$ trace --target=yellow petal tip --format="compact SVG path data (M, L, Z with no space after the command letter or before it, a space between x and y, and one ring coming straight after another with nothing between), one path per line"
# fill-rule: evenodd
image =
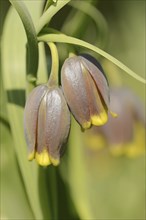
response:
M35 151L32 151L28 156L28 160L30 161L34 159L35 155Z
M87 121L83 123L82 126L83 129L87 129L91 127L91 121Z
M111 116L115 118L119 116L115 113L111 111L110 110L110 114L113 115Z
M107 121L108 120L108 116L106 112L103 112L98 115L95 115L91 116L91 121L93 125L98 126L104 125Z
M54 166L58 166L60 162L60 160L58 159L56 159L50 156L50 160L51 162Z
M36 152L35 157L36 160L39 165L43 166L47 166L51 164L50 158L47 150L45 149L40 153Z

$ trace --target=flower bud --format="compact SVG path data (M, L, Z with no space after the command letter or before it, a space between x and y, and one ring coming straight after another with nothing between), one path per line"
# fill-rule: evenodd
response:
M34 157L38 163L43 166L46 166L52 163L54 165L58 165L60 161L60 157L62 153L62 146L66 141L69 133L70 125L70 113L64 97L60 88L56 87L50 87L50 88L46 85L40 85L33 90L29 96L27 101L24 112L24 124L25 136L29 151L29 155L28 159L33 161Z
M81 126L85 129L89 128L92 124L98 126L105 124L107 122L108 116L107 111L108 113L109 99L109 89L108 85L107 80L101 69L91 61L82 56L75 56L67 59L64 63L61 72L61 81L64 94L71 111L75 118Z

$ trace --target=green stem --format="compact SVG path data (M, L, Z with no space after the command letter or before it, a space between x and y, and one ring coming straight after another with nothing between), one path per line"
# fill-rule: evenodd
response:
M58 176L57 174L58 168L53 166L51 166L47 168L47 175L48 191L49 199L50 203L51 213L51 219L48 220L59 220L59 215L58 217L59 213L58 215L59 212L59 209L58 204L59 206L58 199L59 199L58 194Z
M51 42L49 42L48 45L50 48L51 53L52 61L51 71L48 83L49 86L57 86L58 84L58 79L59 63L59 58L57 48L55 44Z
M121 69L123 70L128 74L139 81L145 84L146 84L146 79L145 79L138 75L121 62L109 54L97 47L89 43L79 39L62 34L44 34L46 35L39 36L38 39L39 41L48 42L54 42L65 43L77 45L83 47L84 47L97 53L104 57L113 63Z
M52 193L53 211L54 220L58 220L58 194L57 190L58 192L57 179L57 169L58 168L54 167L52 169L52 178L51 176L52 182Z
M52 0L47 0L46 5L45 5L43 13L51 6L52 2Z
M58 0L57 3L52 4L43 14L40 18L37 28L37 34L42 30L45 25L49 23L53 16L62 8L71 0L65 0L61 1L63 0Z
M92 5L90 1L81 1L77 4L73 1L72 1L68 4L70 5L76 9L84 13L83 15L87 15L88 16L92 19L96 26L97 36L97 41L99 46L99 43L103 46L107 40L108 30L107 24L105 19L104 17L98 9L93 5ZM71 36L75 36L76 31L81 30L81 27L82 25L79 26L80 23L78 22L74 29L75 30L74 34L70 34ZM84 20L86 17L82 17L83 21ZM79 14L81 18L81 14L79 12ZM84 31L81 32L84 34ZM80 24L85 23L83 22ZM77 19L79 19L78 16Z

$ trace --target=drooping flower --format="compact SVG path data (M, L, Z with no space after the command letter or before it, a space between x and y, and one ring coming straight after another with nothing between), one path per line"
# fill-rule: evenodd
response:
M107 80L104 74L97 61L93 57L89 56L76 56L66 59L62 67L61 74L61 81L64 94L70 109L75 118L80 125L85 129L89 128L92 124L98 126L102 125L106 123L108 119L109 93L109 88Z
M50 87L46 84L47 85L41 85L37 87L32 91L27 100L24 112L24 122L25 136L28 147L29 153L28 159L33 161L34 157L38 163L43 166L46 166L50 164L58 165L60 161L60 157L62 154L63 145L66 141L69 133L70 125L70 113L64 97L62 91L59 87Z
M140 100L133 92L126 88L112 88L111 91L111 100L110 104L112 108L118 115L117 119L113 119L109 114L109 120L104 126L100 127L95 127L91 128L91 130L86 133L85 142L90 148L90 144L94 149L101 149L103 148L109 150L111 154L115 156L126 155L129 157L135 157L144 153L145 149L145 128L146 124L145 117L144 106Z

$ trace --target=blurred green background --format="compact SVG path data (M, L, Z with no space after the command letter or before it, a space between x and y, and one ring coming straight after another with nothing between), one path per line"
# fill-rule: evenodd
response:
M14 9L10 8L10 3L6 0L0 0L0 7L1 61L0 69L1 97L0 104L1 110L0 114L1 156L1 219L48 219L53 220L57 219L61 220L80 219L85 220L100 219L125 219L140 220L145 219L145 198L146 194L145 187L145 155L143 154L132 159L125 156L115 157L107 152L92 151L84 146L83 138L83 134L78 124L72 119L72 124L66 152L59 167L53 167L41 168L34 162L27 162L27 150L23 133L23 112L25 100L25 90L26 86L25 77L25 52L26 36L20 19ZM77 37L90 42L114 56L125 64L139 75L145 78L145 0L127 0L113 1L101 0L88 1L96 10L96 16L92 19L87 15L81 11L69 5L66 6L56 14L50 23L50 27L58 29L69 35ZM74 49L77 53L88 52L92 54L100 60L106 73L111 86L123 86L132 90L142 101L145 107L145 85L137 81L129 76L110 62L105 59L98 56L90 51L76 46ZM38 75L39 78L38 83L45 83L48 75L47 64L50 65L50 55L45 53L43 45L39 45L40 55ZM24 1L28 8L34 22L35 26L41 14L44 2L32 0L33 1ZM60 67L67 56L66 45L62 44L56 44L59 50L60 62ZM77 4L81 7L90 12L92 8L86 6L87 1L72 1L74 5ZM143 139L143 145L145 145L145 139Z

